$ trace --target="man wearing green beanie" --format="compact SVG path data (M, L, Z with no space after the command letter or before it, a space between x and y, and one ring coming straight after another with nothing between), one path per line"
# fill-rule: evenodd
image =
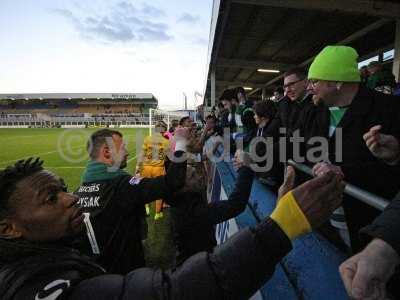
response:
M400 174L400 166L388 166L372 155L363 140L363 135L376 125L381 125L382 133L398 136L400 129L400 101L395 97L367 89L360 84L360 76L357 63L358 55L356 49L346 46L327 46L316 56L309 69L308 77L309 83L308 87L322 102L304 116L301 126L303 136L306 142L305 150L308 155L310 149L321 146L316 143L311 143L311 138L322 137L328 140L328 152L321 155L322 159L314 166L313 171L316 176L322 175L330 170L342 175L346 181L387 199L392 199L399 189L398 179ZM358 231L368 225L379 215L379 211L364 203L348 196L344 196L343 206L345 221L340 224L332 222L333 227L340 228L341 237L346 242L345 229L348 228L352 253L360 252L367 244L359 239ZM335 221L335 214L331 221Z

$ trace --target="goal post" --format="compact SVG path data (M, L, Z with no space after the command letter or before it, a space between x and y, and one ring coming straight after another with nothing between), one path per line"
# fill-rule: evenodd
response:
M169 129L173 120L177 120L179 121L182 117L189 116L188 112L184 111L169 111L158 109L152 109L152 107L149 111L149 135L151 136L154 129L155 124L159 121L162 121L166 123L169 131Z

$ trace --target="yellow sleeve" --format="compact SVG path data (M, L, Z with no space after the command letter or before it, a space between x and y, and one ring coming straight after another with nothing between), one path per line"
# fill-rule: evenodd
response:
M292 192L291 191L286 194L280 199L270 217L277 223L286 234L290 240L292 240L303 234L307 233L311 231L311 226L306 217L298 205L296 201Z

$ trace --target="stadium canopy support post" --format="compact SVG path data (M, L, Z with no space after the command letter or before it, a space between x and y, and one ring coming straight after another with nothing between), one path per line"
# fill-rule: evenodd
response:
M392 70L397 82L399 82L400 78L400 19L397 19L396 24L395 42L394 47L394 55L393 66L393 70Z
M266 101L267 99L267 97L266 88L263 88L262 91L262 101Z
M211 108L215 106L216 100L216 78L215 69L212 69L211 74Z

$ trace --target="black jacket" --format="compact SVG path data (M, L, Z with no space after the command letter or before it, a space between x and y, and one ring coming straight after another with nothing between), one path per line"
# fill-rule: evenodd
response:
M390 244L394 250L400 255L400 197L396 197L389 205L371 224L365 227L361 230L361 234L364 239L368 242L373 238L379 238Z
M388 166L373 156L365 144L363 136L374 125L382 125L382 132L398 136L400 129L400 102L397 98L363 88L360 89L339 124L333 136L329 138L330 112L325 106L320 105L314 109L307 111L300 126L301 134L305 139L302 156L306 158L306 153L315 147L321 148L319 143L311 143L310 139L314 137L325 137L328 141L329 152L322 155L332 163L341 167L346 181L373 193L391 199L399 189L398 178L400 174L398 166ZM343 203L347 224L349 228L353 251L359 251L365 245L358 240L358 233L361 228L369 224L379 215L379 211L357 200L346 196ZM336 142L339 127L342 132L341 144ZM340 160L339 152L341 146L342 157Z
M181 263L189 257L199 252L204 251L210 252L216 246L215 231L214 225L230 219L240 214L245 208L249 198L251 190L253 178L253 173L249 167L243 167L239 169L235 187L227 201L219 201L208 203L205 195L199 192L189 192L179 193L172 199L167 201L171 206L171 211L173 219L174 238L177 249L177 264Z
M400 194L397 194L397 196L373 222L365 227L360 231L362 237L367 243L373 238L379 238L383 240L389 244L398 254L400 257ZM399 135L395 137L400 141ZM400 163L396 164L400 165Z
M266 133L266 136L278 137L279 136L292 136L294 130L298 128L302 122L303 116L303 110L307 110L314 106L312 100L312 95L308 93L302 101L291 101L286 95L278 104L278 109L276 114L274 118L271 122ZM286 134L280 134L280 128L286 128Z
M232 106L232 109L230 113L228 110L225 110L221 116L221 127L224 128L229 128L231 132L232 133L236 131L237 127L235 116L236 108L235 106ZM231 120L229 120L229 116L231 113Z
M283 170L282 165L279 161L279 145L278 130L277 134L272 134L271 126L275 126L271 121L264 126L265 127L257 128L254 132L253 139L253 144L251 144L255 149L250 149L251 152L255 150L256 155L261 159L267 157L266 159L256 162L259 169L257 170L256 175L262 183L269 185L272 189L277 190L283 179ZM264 140L259 140L255 145L254 138L260 138L260 136ZM273 161L270 160L271 149L273 154ZM272 165L268 165L269 162Z
M90 213L90 219L93 229L92 233L88 228L86 233L93 237L91 242L87 235L83 235L75 241L74 247L93 258L110 273L123 274L140 267L144 267L145 263L142 242L144 235L144 205L158 199L167 197L178 190L184 185L186 174L186 162L176 163L171 162L166 175L155 178L148 178L138 179L129 175L123 175L110 180L83 183L78 189L76 193L80 198L79 202L86 212ZM94 238L100 253L96 253L96 249L93 245Z
M94 300L159 300L248 299L272 276L275 266L291 249L291 243L285 234L271 219L267 219L255 228L243 230L232 237L225 243L215 248L212 253L201 252L190 258L178 268L170 271L164 271L153 269L137 269L124 277L120 275L105 275L101 268L92 263L87 257L80 255L74 251L66 249L59 252L57 258L53 258L57 250L52 247L42 247L33 252L25 251L26 245L13 245L14 255L4 251L3 245L15 242L7 240L0 240L0 259L2 263L0 269L0 299L9 300L47 299L67 300Z
M70 245L70 241L65 241L49 244L36 244L24 241L16 240L6 240L0 239L0 299L4 300L13 299L66 299L68 294L72 287L78 284L83 280L104 274L106 272L101 267L82 255L76 250L63 245ZM46 298L55 294L60 294L59 298Z
M271 168L268 172L259 173L260 181L269 185L276 191L283 182L284 166L283 162L292 157L292 153L293 151L290 145L289 140L295 130L297 130L304 119L304 115L310 110L314 110L314 105L312 101L312 95L308 93L302 101L291 101L288 97L284 97L277 104L278 108L274 118L269 123L262 131L262 136L265 138L273 138L273 144L272 154L268 153L267 159L272 159ZM264 156L266 152L265 147L261 144L257 146L256 152L259 157ZM279 139L283 139L286 149L282 152L281 148L283 145ZM281 159L281 153L284 153L285 157Z

